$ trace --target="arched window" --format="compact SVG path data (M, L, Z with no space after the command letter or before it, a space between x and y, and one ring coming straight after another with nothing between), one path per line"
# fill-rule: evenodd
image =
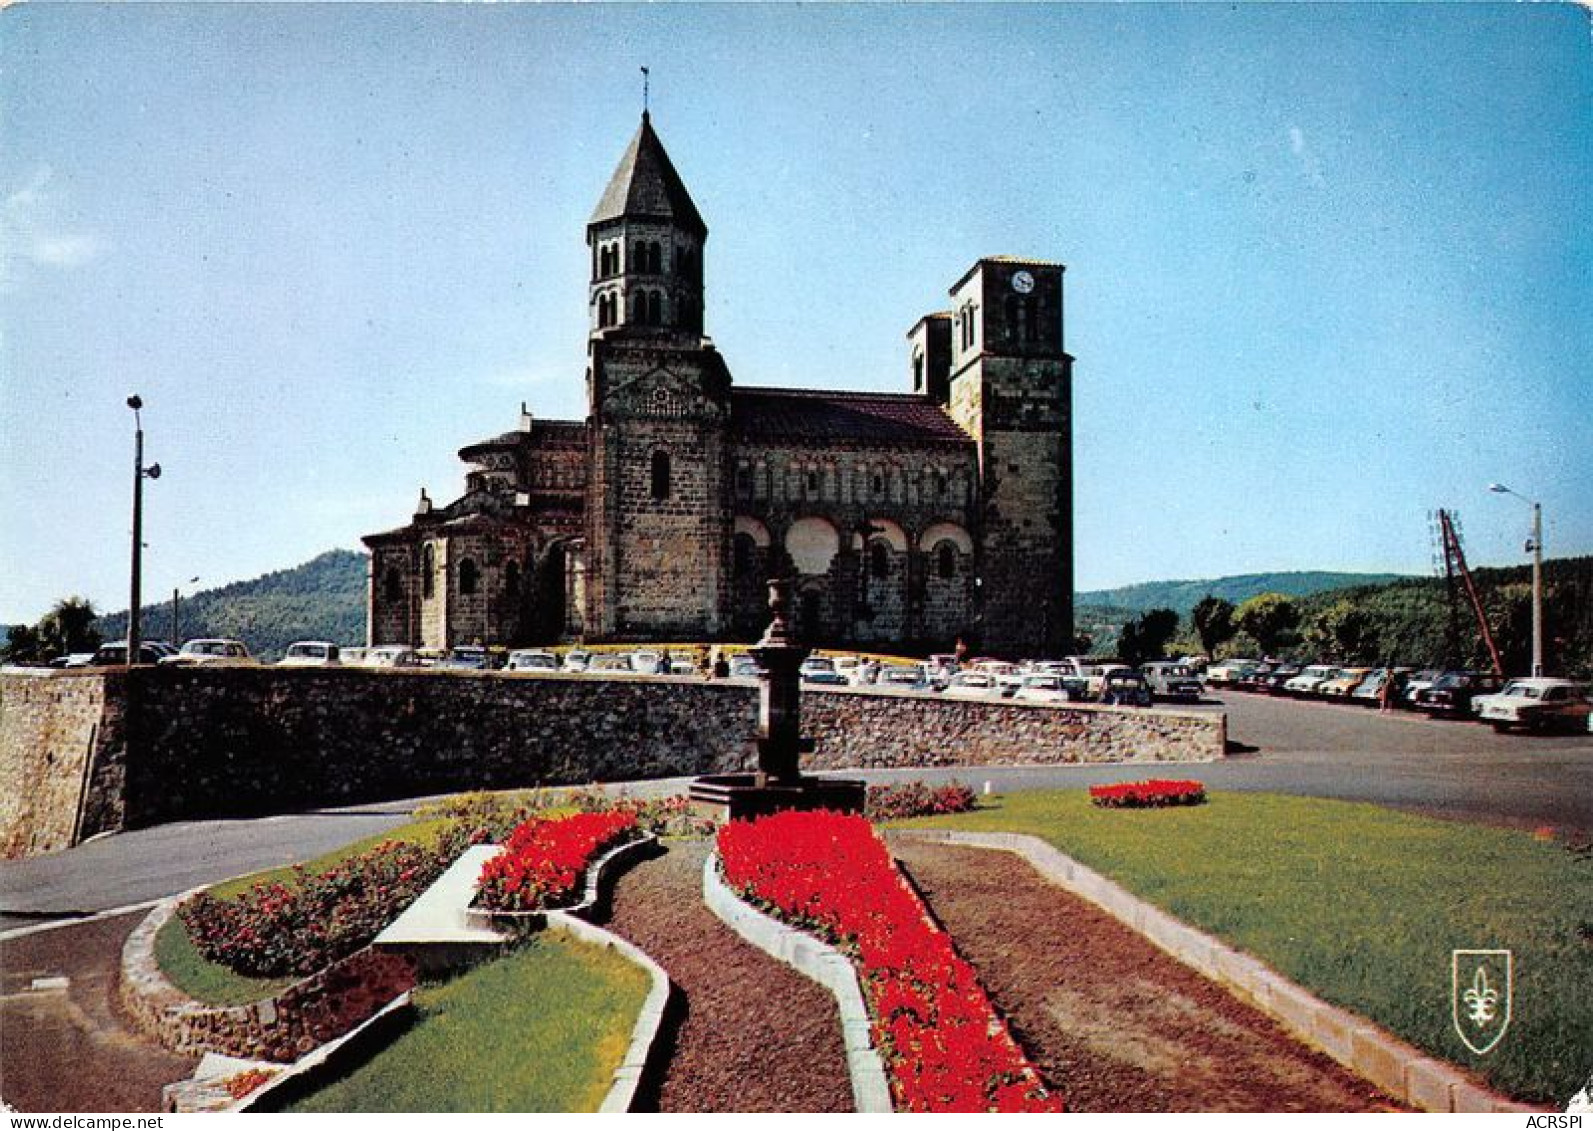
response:
M751 573L754 567L756 548L756 542L750 534L742 533L736 535L733 541L733 571L736 576L745 576Z
M646 323L646 296L644 292L638 291L632 296L631 313L628 322L633 325L641 325Z
M937 471L934 476L937 494L940 496L946 496L948 489L948 480L945 472Z
M871 486L874 495L878 496L884 494L884 480L882 476L877 473L873 475Z
M663 451L656 451L652 454L650 474L652 499L661 501L669 498L671 490L671 462L669 454Z
M736 474L736 486L738 495L743 498L750 498L753 491L753 481L751 469L747 467L738 467Z
M607 278L612 272L612 254L611 249L607 244L600 246L599 255L599 278Z
M648 304L648 324L656 326L663 324L662 307L662 296L660 292L654 291L649 293Z
M477 592L479 577L479 570L473 559L465 558L460 561L458 572L459 593L466 596L473 595Z
M637 240L634 246L631 268L634 273L645 273L647 265L647 253L645 241Z
M957 566L957 552L954 544L948 541L940 544L937 551L937 563L939 576L943 579L951 579L956 576Z
M403 585L401 573L396 566L389 566L386 570L384 576L384 598L389 602L397 602L403 597Z
M422 597L428 599L434 597L435 555L434 547L428 543L423 547L421 568L422 574Z
M654 241L649 244L649 259L648 270L654 274L662 273L662 252L659 242Z
M809 470L806 475L806 482L807 492L811 495L817 495L820 488L820 480L818 472L813 470Z
M515 598L519 596L521 578L519 563L513 560L506 562L504 573L504 593L511 598Z
M875 541L870 544L869 553L869 571L876 578L885 578L889 576L890 570L890 554L888 545L882 541Z
M1036 298L1031 294L1024 299L1024 316L1028 340L1033 341L1040 340L1041 336Z

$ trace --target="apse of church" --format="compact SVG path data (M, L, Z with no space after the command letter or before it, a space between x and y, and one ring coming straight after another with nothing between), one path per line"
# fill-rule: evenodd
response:
M568 639L658 641L755 639L767 620L766 579L793 577L796 625L806 642L940 649L960 638L985 651L1037 655L1063 652L1072 633L1071 358L1062 348L1063 266L999 256L978 261L950 291L951 308L922 318L906 336L913 393L893 394L739 387L703 327L708 230L646 113L586 227L589 252L588 418L581 422L537 420L522 406L518 429L460 450L468 469L464 495L442 507L423 494L408 525L364 538L371 552L369 642L441 649L464 643L514 647Z

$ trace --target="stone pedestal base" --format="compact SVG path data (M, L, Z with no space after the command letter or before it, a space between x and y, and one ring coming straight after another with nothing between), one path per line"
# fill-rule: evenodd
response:
M866 796L866 783L861 780L802 777L793 782L768 781L755 772L704 776L693 780L689 790L689 797L696 811L719 822L762 816L784 810L824 810L863 813Z

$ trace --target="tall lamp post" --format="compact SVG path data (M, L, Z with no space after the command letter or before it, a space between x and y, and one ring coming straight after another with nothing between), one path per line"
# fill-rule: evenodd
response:
M137 394L127 397L127 405L135 413L135 456L132 524L132 544L127 663L130 668L139 661L141 645L140 617L142 536L142 483L144 478L158 479L162 471L158 463L145 468L143 464L143 436L140 413L143 403Z
M1515 496L1531 506L1533 514L1532 533L1526 548L1533 552L1532 595L1532 626L1533 647L1531 675L1543 676L1542 625L1542 538L1541 504L1537 501L1529 499L1505 485L1497 482L1489 485L1490 492Z

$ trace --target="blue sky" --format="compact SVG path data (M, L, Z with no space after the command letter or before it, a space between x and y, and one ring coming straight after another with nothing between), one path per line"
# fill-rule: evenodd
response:
M641 64L652 68L654 123L709 225L707 328L744 384L906 390L905 332L981 254L1020 254L1068 263L1067 346L1074 355L1079 587L1279 569L1429 570L1431 508L1458 508L1474 562L1516 563L1530 517L1524 504L1485 491L1494 479L1544 501L1550 554L1593 553L1593 242L1585 193L1593 180L1593 45L1587 10L1555 4L934 6L36 5L0 12L0 622L32 621L70 592L113 610L126 605L133 391L144 396L147 453L166 473L146 490L146 597L249 577L405 522L421 485L449 500L463 487L458 447L513 426L521 399L546 418L584 415L585 221L638 121Z

